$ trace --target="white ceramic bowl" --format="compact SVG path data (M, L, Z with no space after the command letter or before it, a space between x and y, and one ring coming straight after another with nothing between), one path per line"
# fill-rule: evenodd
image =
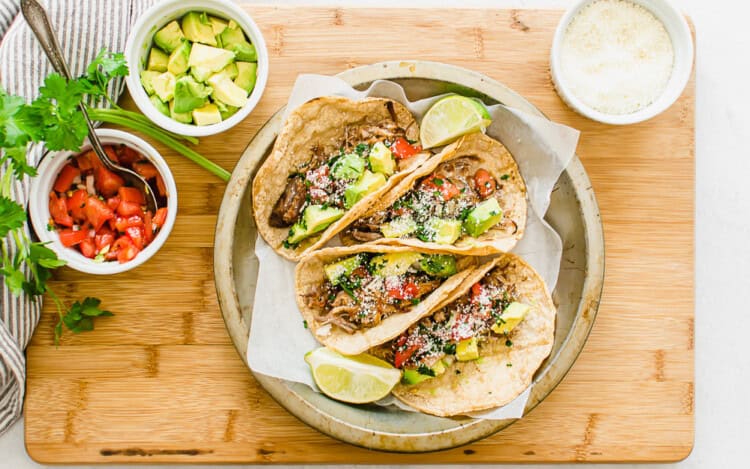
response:
M682 13L667 0L628 0L649 10L664 26L671 40L674 52L674 60L672 74L662 94L649 105L633 113L613 115L601 112L585 104L570 91L561 67L561 51L564 35L571 21L579 11L596 0L582 0L577 2L566 11L557 27L553 41L550 63L551 75L557 92L566 104L582 115L596 121L608 124L623 125L645 121L659 114L671 106L680 96L691 76L694 53L692 37L689 27Z
M181 135L198 136L205 136L217 134L227 130L239 123L254 109L263 94L267 81L269 69L268 53L264 39L258 27L249 15L232 1L228 0L165 0L157 3L143 13L134 26L128 38L125 50L125 56L130 69L126 82L129 92L138 108L155 123L165 129ZM147 59L147 54L152 44L154 34L169 22L191 11L204 11L212 15L236 21L254 45L258 56L257 79L255 86L248 98L248 102L231 117L216 124L204 126L180 123L160 113L151 103L140 81L140 71L144 69Z
M167 239L174 225L177 211L177 191L175 182L167 163L153 147L138 137L122 131L110 129L97 129L97 134L103 144L124 144L136 150L154 164L164 180L168 194L167 199L168 215L165 223L157 233L153 241L132 260L121 264L117 261L103 262L99 263L85 257L76 249L64 246L55 231L49 231L46 226L51 217L49 209L49 195L59 172L68 161L69 157L86 151L92 147L86 139L80 152L59 152L46 156L38 167L38 176L32 179L29 208L32 225L41 242L50 242L49 246L59 257L67 262L69 267L82 272L94 274L114 274L130 270L144 263L158 251Z

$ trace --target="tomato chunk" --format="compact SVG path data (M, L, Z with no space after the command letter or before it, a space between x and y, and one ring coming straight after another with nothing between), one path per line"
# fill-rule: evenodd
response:
M142 227L133 226L126 228L125 232L128 237L132 240L134 244L139 250L143 249L146 243L145 242L144 230Z
M59 238L62 244L67 247L71 247L82 242L83 240L88 239L88 230L83 230L61 229L58 233Z
M83 172L93 169L95 167L92 163L92 158L96 160L98 164L100 162L92 150L78 155L75 158L77 165L80 171Z
M167 196L167 189L164 181L161 175L157 173L156 180L156 185L160 196L165 197Z
M119 198L123 201L135 203L139 205L145 205L145 197L143 193L139 190L133 187L121 186L118 191Z
M119 188L124 185L124 180L118 175L110 171L101 165L96 170L95 185L98 192L106 198L111 197L117 194Z
M154 229L153 224L152 215L150 211L146 211L144 219L144 233L145 245L150 244L154 237Z
M117 254L116 255L118 262L123 263L127 262L133 259L137 255L139 251L132 240L127 236L120 236L115 242L113 246L114 249Z
M58 197L55 192L51 192L49 200L49 211L55 223L61 226L72 227L74 222L68 211L65 195Z
M121 201L121 199L119 196L115 196L108 199L107 200L107 206L114 211L116 211Z
M85 257L89 258L93 258L96 256L97 252L95 245L95 241L88 237L81 241L79 247L81 252Z
M55 191L60 192L64 192L70 189L76 177L80 177L80 170L69 163L64 166L58 175L58 176L53 187Z
M393 287L387 289L387 294L391 297L396 299L405 300L409 300L417 297L419 293L419 289L415 282L407 282L402 285Z
M128 227L144 227L144 222L143 218L137 215L128 217L116 216L115 219L115 229L119 232L125 233Z
M106 222L114 217L114 213L104 202L93 196L88 198L85 209L86 218L91 224L95 231L98 231L104 224Z
M475 172L474 178L477 190L481 198L484 199L488 197L495 192L496 188L496 181L487 170L481 168Z
M131 166L138 161L142 159L141 155L136 151L132 148L125 145L122 145L117 148L118 159L121 164L125 166Z
M411 145L404 137L400 137L391 145L390 149L394 155L397 160L405 159L410 157L418 153L422 150L420 145Z
M394 362L394 366L397 368L401 368L414 354L416 352L421 348L422 344L418 341L403 349L399 348L395 353Z
M119 163L119 158L117 153L113 147L109 145L104 145L103 148L105 152L110 159L116 163Z
M105 226L103 227L96 233L94 241L95 241L95 247L97 252L101 251L104 248L113 244L115 240L115 236L112 230Z
M155 178L159 174L156 168L152 163L146 162L138 162L133 164L133 170L135 171L144 178L147 179Z
M117 208L117 212L120 216L127 217L137 215L143 218L143 211L140 204L135 203L122 200Z
M85 220L86 216L84 211L88 197L88 195L86 191L82 189L77 189L67 200L67 209L75 221L81 222Z
M444 178L440 178L433 175L424 180L421 184L423 186L429 190L440 192L443 200L447 201L459 195L460 191L456 185L449 180Z
M167 216L168 212L168 207L162 207L157 210L153 218L153 224L158 228L162 227L166 221Z

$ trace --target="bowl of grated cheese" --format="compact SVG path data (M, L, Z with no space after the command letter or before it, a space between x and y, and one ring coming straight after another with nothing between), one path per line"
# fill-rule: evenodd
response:
M683 15L668 0L582 0L565 12L556 30L552 45L550 69L553 82L558 93L566 104L582 115L596 121L608 124L623 125L645 121L659 114L671 106L680 96L691 76L694 52L691 32Z

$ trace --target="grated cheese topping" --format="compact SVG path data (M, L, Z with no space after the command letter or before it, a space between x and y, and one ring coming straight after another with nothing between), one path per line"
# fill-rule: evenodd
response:
M561 49L561 71L573 94L587 105L603 113L619 115L633 113L648 106L662 94L671 76L674 60L674 53L671 40L663 24L649 10L628 0L597 0L582 9L572 20L565 33Z

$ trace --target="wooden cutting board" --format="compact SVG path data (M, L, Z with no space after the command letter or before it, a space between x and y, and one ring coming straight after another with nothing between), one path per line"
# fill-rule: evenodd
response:
M679 461L691 452L694 432L694 267L694 80L674 107L650 122L626 127L603 126L578 116L563 104L552 89L548 67L549 50L560 11L506 10L282 8L246 5L266 36L271 57L270 83L258 108L241 124L223 135L203 139L198 150L230 170L255 132L285 101L298 72L334 74L347 68L385 60L422 59L452 63L484 73L522 94L552 119L582 130L578 152L591 178L601 209L607 247L605 287L599 314L586 347L570 373L548 399L526 417L497 435L470 445L436 453L413 455L374 452L340 443L303 424L273 401L256 383L231 344L218 309L212 277L212 244L216 217L225 184L186 160L160 146L177 180L180 212L169 240L154 258L133 272L110 277L97 277L63 269L57 274L53 287L67 302L92 294L117 316L97 321L95 332L78 335L67 334L58 349L53 346L54 308L50 300L28 352L28 376L25 415L26 447L32 458L42 463L217 463L221 462L428 463L608 461Z

